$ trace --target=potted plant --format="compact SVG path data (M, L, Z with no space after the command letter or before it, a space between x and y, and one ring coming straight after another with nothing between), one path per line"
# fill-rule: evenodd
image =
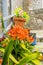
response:
M31 46L32 42L34 42L34 38L31 36L29 36L29 34L30 30L28 33L28 30L18 25L19 26L16 25L12 27L7 33L8 39L0 44L7 43L7 46L4 48L0 47L0 51L4 52L4 57L3 58L2 65L6 65L7 62L8 65L12 64L10 65L27 65L25 64L32 65L41 65L40 62L39 58L40 54L40 52L36 52L38 51L34 52L32 51L34 47L35 46Z
M16 8L14 12L15 16L13 18L14 23L17 25L23 26L24 24L25 23L29 21L30 20L30 16L24 11L23 12L22 8L17 8L17 10Z

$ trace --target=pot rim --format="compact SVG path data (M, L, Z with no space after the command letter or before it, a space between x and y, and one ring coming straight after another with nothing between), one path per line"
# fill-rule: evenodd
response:
M13 19L13 21L20 21L25 22L27 20L25 18L17 17L14 16Z

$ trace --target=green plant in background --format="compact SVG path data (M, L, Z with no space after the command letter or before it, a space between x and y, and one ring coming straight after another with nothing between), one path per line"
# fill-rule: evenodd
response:
M29 13L28 15L24 10L23 12L22 8L16 8L14 11L14 13L16 17L20 17L25 18L25 19L27 23L30 19Z

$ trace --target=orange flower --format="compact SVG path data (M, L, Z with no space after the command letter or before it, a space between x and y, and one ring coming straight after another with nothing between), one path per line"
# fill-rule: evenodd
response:
M24 31L27 35L28 33L28 29L25 29L24 27Z
M28 36L30 37L27 37L27 41L30 42L34 42L34 38L32 36Z
M17 35L20 40L21 38L21 40L26 38L26 35L23 33L21 33Z
M28 30L24 28L22 28L22 27L18 25L18 26L15 25L14 27L10 29L8 33L9 35L10 36L15 39L16 39L16 37L22 40L27 38L28 36Z

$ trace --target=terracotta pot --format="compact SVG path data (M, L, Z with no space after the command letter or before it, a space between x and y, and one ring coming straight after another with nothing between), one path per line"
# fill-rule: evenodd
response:
M24 26L24 24L26 20L23 18L21 18L13 17L13 20L16 25Z

